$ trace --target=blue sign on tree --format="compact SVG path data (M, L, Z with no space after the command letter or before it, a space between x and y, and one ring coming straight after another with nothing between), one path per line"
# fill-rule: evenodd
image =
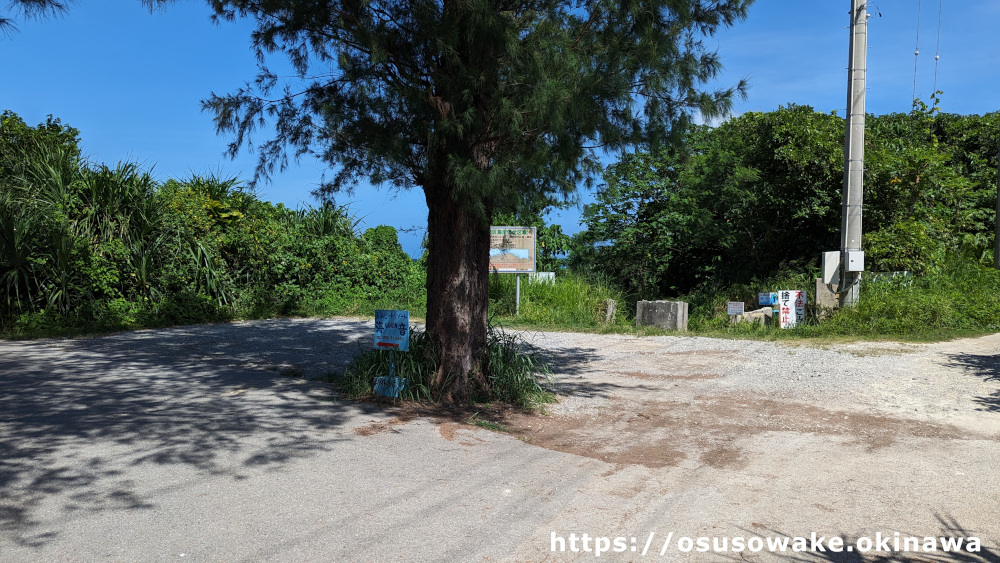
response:
M401 351L408 351L409 337L409 311L401 310L375 310L374 348L379 349L391 349Z

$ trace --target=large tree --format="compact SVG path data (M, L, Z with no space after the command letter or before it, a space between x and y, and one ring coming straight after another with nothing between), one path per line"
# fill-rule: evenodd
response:
M487 326L489 225L496 212L515 212L526 198L566 197L595 171L600 153L666 141L674 127L696 111L709 118L726 112L734 95L743 95L744 83L709 92L704 88L722 69L717 53L705 47L703 39L745 17L751 0L331 0L215 0L210 3L219 19L251 18L257 24L251 38L263 68L254 81L232 94L210 96L204 107L214 113L218 132L233 135L231 154L246 149L259 150L258 178L287 166L289 158L314 153L336 172L320 187L322 192L349 189L361 181L423 190L429 210L428 225L427 330L439 352L438 382L446 389L444 400L459 401L488 385L482 365ZM286 54L295 72L292 78L279 77L262 65L273 54ZM273 127L273 135L261 142L250 139L258 127Z

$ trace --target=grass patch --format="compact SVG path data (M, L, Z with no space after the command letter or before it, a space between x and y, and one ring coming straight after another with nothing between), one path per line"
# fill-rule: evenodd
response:
M488 330L484 367L487 384L485 388L473 389L472 402L488 402L495 401L521 408L533 409L555 400L554 394L545 388L551 381L551 371L537 351L524 342L518 334L506 332L499 326L489 325ZM405 379L405 384L399 398L406 401L437 402L451 381L445 381L443 385L436 384L433 377L437 369L436 354L431 341L425 332L414 329L411 333L408 352L395 352L388 350L361 349L343 375L335 379L339 392L347 398L366 399L374 397L375 378L393 375Z
M808 341L812 346L860 341L891 341L931 342L984 335L1000 331L1000 271L973 262L956 260L938 272L910 278L883 278L863 282L859 301L854 307L836 310L829 318L819 319L810 306L805 325L792 329L781 329L776 326L744 323L732 325L726 312L726 301L744 301L748 310L756 309L757 293L787 289L805 289L814 299L814 273L784 273L764 280L721 287L703 287L686 295L670 298L689 302L689 335L710 337L770 341ZM521 287L521 315L514 315L514 276L496 275L490 279L490 307L495 319L506 326L527 329L633 334L637 336L653 336L678 334L649 327L634 327L636 296L626 295L603 282L574 275L557 276L555 284L529 283L523 277ZM612 322L604 323L605 299L617 300L617 311Z
M495 274L490 276L489 286L490 312L495 320L509 326L526 326L551 329L594 331L616 331L627 327L634 316L634 303L631 308L625 307L622 294L603 281L572 274L558 275L554 282L529 282L528 276L522 276L519 314L517 314L516 283L515 276L507 274ZM606 322L607 299L614 299L617 304L616 312L610 322Z
M477 426L494 432L505 433L510 433L514 430L512 428L504 424L480 418L478 412L470 416L466 422L471 425Z
M740 300L756 302L756 292L784 289L806 289L812 298L814 282L810 275L789 275L759 283L696 292L680 298L691 303L689 327L693 333L705 336L767 340L786 340L807 339L831 343L863 340L903 340L919 342L929 342L994 333L1000 330L1000 271L966 261L954 264L944 271L917 277L880 278L875 281L863 281L858 302L854 307L838 309L827 319L818 319L812 310L808 311L806 322L803 326L783 330L773 325L768 326L745 324L731 325L725 309L726 301Z

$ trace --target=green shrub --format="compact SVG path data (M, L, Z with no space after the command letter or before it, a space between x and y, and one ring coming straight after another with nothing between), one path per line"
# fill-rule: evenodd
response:
M831 319L823 323L824 331L841 334L900 336L917 335L945 331L994 331L1000 328L1000 274L995 269L968 262L951 263L942 272L922 276L889 278L863 284L860 299L855 307L838 310Z
M281 315L370 314L377 308L406 308L423 315L425 274L402 250L394 228L380 225L359 235L348 209L331 205L295 210L261 201L234 178L199 176L158 184L134 163L91 164L81 160L75 131L52 119L36 128L27 127L16 115L6 112L0 116L0 299L0 332L14 334L118 329Z
M472 400L476 402L498 401L523 408L533 408L541 404L554 401L554 395L545 389L543 384L551 381L551 371L547 363L543 361L538 351L527 345L518 334L505 332L501 327L489 325L486 348L483 352L486 387L475 390ZM335 378L339 391L349 398L367 398L372 396L376 377L392 375L406 379L406 384L400 399L435 402L440 398L442 390L434 381L437 364L432 342L424 331L411 330L409 352L398 352L387 350L361 349L343 375ZM394 368L390 370L390 362L394 362Z
M612 324L627 324L631 309L626 307L623 295L600 280L572 274L557 275L554 283L540 282L529 282L527 276L521 276L520 314L515 316L516 296L516 280L512 274L496 274L489 277L490 314L495 318L514 323L546 327L579 328L596 328L604 325L607 298L618 301L618 308Z
M746 325L730 325L725 306L727 301L743 301L756 304L756 292L805 288L813 298L812 273L798 275L788 274L760 282L716 288L706 288L678 298L690 302L689 330L703 334L748 335L769 338L841 336L869 338L945 338L956 335L1000 330L1000 271L964 258L951 256L937 272L913 276L867 276L862 283L858 302L852 307L836 309L828 319L819 320L809 310L806 324L793 330L782 330L774 326Z
M906 271L921 273L936 264L940 263L945 254L945 246L939 237L934 237L923 223L913 220L897 223L878 231L864 234L864 245L866 249L866 256L870 269L883 272Z

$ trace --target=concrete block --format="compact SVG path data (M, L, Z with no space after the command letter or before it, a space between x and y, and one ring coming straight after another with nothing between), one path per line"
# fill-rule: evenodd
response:
M530 283L555 283L555 272L535 272L528 274L528 279Z
M636 326L652 326L666 330L687 331L689 303L680 301L670 301L661 300L657 301L637 301Z
M823 283L822 278L815 278L815 310L818 318L824 318L829 316L833 310L839 307L839 299L836 293L839 289L839 285Z
M615 317L617 306L616 300L612 299L607 299L605 302L605 324L609 324L613 322Z
M763 325L771 324L774 319L772 307L764 307L759 309L747 312L741 315L731 317L731 323L735 324L743 322L752 323L759 323Z

